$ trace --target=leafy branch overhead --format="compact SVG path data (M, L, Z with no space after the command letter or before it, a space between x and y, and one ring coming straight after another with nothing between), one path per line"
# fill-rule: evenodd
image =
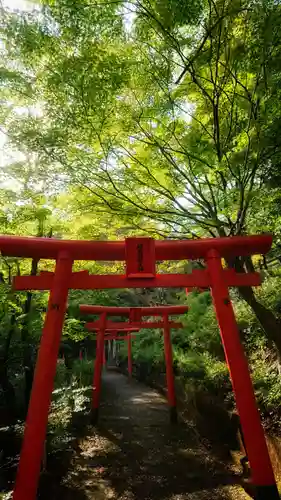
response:
M3 115L12 140L22 147L33 150L40 159L39 175L66 185L74 181L87 195L87 202L99 211L110 210L137 228L144 228L147 223L160 235L192 237L208 233L213 236L238 234L246 231L254 201L267 179L268 168L278 162L280 141L277 131L280 118L278 89L280 77L278 71L280 37L278 29L281 8L273 3L220 1L198 2L112 2L80 3L44 2L40 16L35 13L22 16L7 13L1 33L7 45L3 51L4 59L15 61L17 70L11 74L5 68L4 87L8 100L11 87L18 92L16 104L4 106ZM18 112L19 102L30 110L23 114Z

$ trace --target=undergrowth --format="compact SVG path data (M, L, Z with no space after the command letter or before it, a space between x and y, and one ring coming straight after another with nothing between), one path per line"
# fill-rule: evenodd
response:
M54 388L48 423L46 443L47 456L53 455L59 452L63 452L71 447L74 437L77 436L77 422L81 426L85 427L85 423L89 409L89 405L92 387L94 361L78 360L74 361L71 370L67 369L62 359L58 360ZM0 500L7 500L12 498L12 493L11 491L0 494ZM22 436L24 426L17 426L17 433Z

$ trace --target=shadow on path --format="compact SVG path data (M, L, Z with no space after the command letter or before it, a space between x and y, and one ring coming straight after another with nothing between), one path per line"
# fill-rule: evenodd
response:
M242 479L233 473L227 466L216 459L201 445L191 427L183 423L171 426L165 399L155 391L135 381L130 381L119 373L109 372L103 375L103 396L100 411L100 421L98 427L81 439L78 447L67 464L67 472L49 497L53 500L122 499L163 500L167 499L180 500L222 500L231 499L240 500L249 498L239 485ZM48 488L46 484L46 499Z

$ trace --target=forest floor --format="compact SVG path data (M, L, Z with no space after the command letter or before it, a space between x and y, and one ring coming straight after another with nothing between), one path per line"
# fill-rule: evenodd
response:
M66 500L127 500L140 499L163 500L167 499L180 500L245 500L249 498L242 487L243 483L239 474L232 466L212 456L208 450L199 441L191 425L183 421L175 425L170 425L166 401L159 393L135 381L130 381L124 376L115 372L105 372L103 376L103 395L100 411L100 422L96 428L87 427L83 437L78 439L69 456L65 456L63 471L54 463L40 485L39 499Z

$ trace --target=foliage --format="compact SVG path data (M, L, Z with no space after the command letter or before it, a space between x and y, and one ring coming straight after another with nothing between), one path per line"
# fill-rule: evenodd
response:
M9 88L16 88L21 104L30 109L39 107L40 112L20 115L14 106L4 107L4 118L12 139L38 154L50 175L66 175L80 185L75 191L102 213L106 206L131 224L146 228L152 220L154 229L161 234L202 235L202 231L215 235L236 234L246 230L250 210L264 181L264 173L279 154L280 146L276 132L280 119L278 84L280 77L278 70L280 5L270 2L205 2L178 3L169 1L149 3L144 2L135 4L135 28L127 34L119 2L93 7L90 14L82 3L76 2L74 23L72 5L58 1L45 2L42 11L19 16L6 11L2 32L4 47L3 55L8 67L12 60L18 70L12 73L6 70L3 76L5 93L10 97ZM274 133L274 146L270 139Z
M156 236L194 238L210 235L215 237L242 234L252 231L275 231L278 246L279 230L278 213L280 189L276 172L280 154L279 126L280 122L279 88L280 4L267 0L260 2L245 1L150 2L94 2L91 9L81 1L72 3L46 0L31 12L14 12L4 9L1 29L3 64L3 123L11 143L28 158L21 187L35 203L30 193L39 180L41 203L39 214L46 216L49 198L65 221L63 234L72 234L75 224L78 237L105 238L132 235L136 230ZM258 318L265 333L281 352L280 319L264 310L250 288L239 291ZM244 258L227 264L241 271L250 267ZM17 177L22 161L9 166L9 175ZM76 213L82 218L80 224L76 224Z
M280 246L281 232L280 124L281 120L280 87L280 4L271 0L250 1L216 0L212 1L136 0L125 2L38 0L29 11L1 7L0 39L1 67L0 139L3 143L3 163L0 170L0 233L76 239L117 240L137 234L163 238L196 238L272 232L274 239L270 255L224 262L240 272L259 270L264 283L255 292L249 287L231 291L241 339L248 357L258 400L264 416L279 419L281 396L280 382L281 268ZM96 342L84 329L85 318L79 315L79 303L130 306L185 303L190 311L183 319L183 329L173 332L175 374L183 379L187 390L202 390L211 395L220 394L228 409L234 405L219 332L209 292L170 290L74 290L70 292L57 372L50 429L59 447L75 412L85 407L87 387L91 385ZM47 293L14 293L11 288L13 276L53 269L53 262L2 257L0 263L0 404L5 424L24 417L28 370L33 371L47 305ZM162 375L165 370L162 332L145 330L133 342L134 362ZM74 271L85 269L94 274L123 273L124 265L118 262L75 262ZM203 266L202 262L159 262L158 272L189 272ZM126 348L121 346L120 355L126 359ZM81 350L85 359L78 359Z

